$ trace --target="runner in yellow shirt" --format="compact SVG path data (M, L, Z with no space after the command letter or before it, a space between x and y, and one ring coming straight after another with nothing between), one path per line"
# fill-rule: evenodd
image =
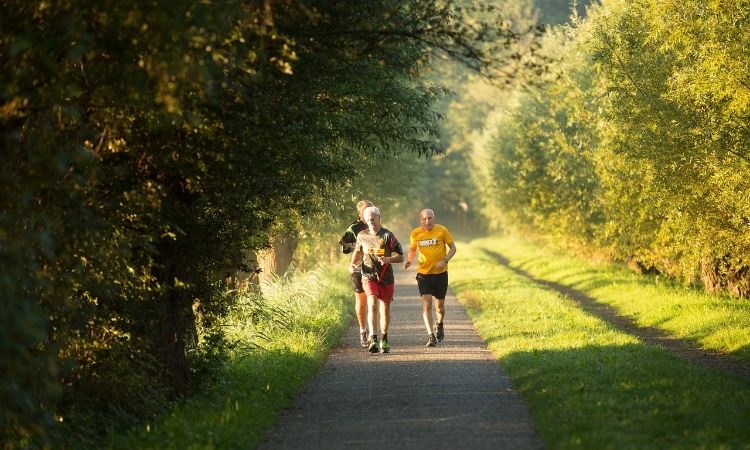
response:
M456 254L456 247L452 235L446 227L435 223L435 215L431 209L423 209L420 213L420 220L421 226L413 230L410 235L410 246L407 259L404 266L406 270L411 266L414 256L418 253L418 265L416 278L423 306L423 318L429 337L426 346L433 347L444 338L443 322L445 315L444 303L448 285L448 278L447 267L448 261ZM437 321L433 330L433 319L432 308L433 298L434 296Z

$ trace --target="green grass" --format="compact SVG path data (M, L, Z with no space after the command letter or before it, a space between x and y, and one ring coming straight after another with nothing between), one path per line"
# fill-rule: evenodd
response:
M631 274L614 266L599 266L554 254L536 246L508 239L490 238L459 244L459 253L451 263L451 287L468 310L478 329L529 405L538 429L547 446L554 449L580 448L589 449L695 448L718 449L750 448L750 382L713 370L694 366L656 347L645 344L637 339L584 312L572 301L500 264L492 254L500 254L509 260L512 267L521 268L537 277L570 285L627 313L635 313L639 323L670 327L699 342L718 342L720 334L727 349L734 348L737 356L748 346L741 333L720 330L722 324L732 324L731 331L748 322L748 309L728 298L707 296L675 286ZM700 326L700 317L706 318L708 323Z
M597 264L561 255L541 246L508 238L484 238L473 243L495 254L500 254L511 261L512 266L526 271L539 278L560 283L572 287L616 308L620 314L631 317L638 325L660 328L673 335L694 343L699 347L723 352L738 360L750 364L750 300L706 293L695 289L688 289L663 278L639 275L618 264Z
M700 293L651 277L638 276L619 266L592 263L556 254L539 246L505 238L487 238L459 244L459 253L451 263L451 286L472 317L478 329L528 404L539 431L549 449L633 449L654 448L677 449L750 449L750 382L721 372L695 366L620 331L581 310L575 302L497 262L497 254L509 259L511 267L524 270L537 278L568 285L631 316L641 325L658 327L703 346L730 352L734 357L748 361L750 314L747 301ZM237 353L212 387L180 403L168 414L126 434L112 434L109 448L209 449L214 448L254 448L281 411L317 371L324 357L351 319L351 292L346 278L336 269L332 273L312 272L294 280L281 280L265 287L270 306L286 312L287 326L255 316L237 316L230 329L234 337L248 341L265 334L264 350Z
M254 448L268 429L273 425L279 413L316 372L333 344L338 341L343 331L351 320L350 302L351 292L348 280L339 273L318 271L299 275L294 279L281 279L263 287L269 307L283 311L287 321L285 325L267 318L237 313L230 327L230 335L246 343L261 343L264 350L240 351L235 354L213 384L202 392L181 402L165 416L128 433L112 434L108 448L125 449L201 449ZM264 340L257 342L260 335L267 336Z

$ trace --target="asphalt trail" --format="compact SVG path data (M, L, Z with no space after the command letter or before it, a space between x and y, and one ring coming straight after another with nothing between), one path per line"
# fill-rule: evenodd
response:
M396 269L396 297L392 306L392 318L389 339L392 348L390 354L371 354L359 346L357 324L353 324L344 335L339 346L332 351L319 373L281 416L277 424L259 445L258 449L346 449L367 448L390 449L544 449L523 401L476 331L466 312L450 291L446 300L445 340L435 348L424 347L427 339L421 316L421 304L416 285L414 268L408 271Z

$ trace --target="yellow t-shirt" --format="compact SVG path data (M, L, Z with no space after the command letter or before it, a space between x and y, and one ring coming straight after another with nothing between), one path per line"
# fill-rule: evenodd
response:
M410 235L410 249L414 250L418 250L418 272L424 274L438 274L446 271L447 269L438 270L434 265L445 258L447 251L447 245L454 242L453 238L447 228L436 223L431 231L426 231L419 227L414 229Z

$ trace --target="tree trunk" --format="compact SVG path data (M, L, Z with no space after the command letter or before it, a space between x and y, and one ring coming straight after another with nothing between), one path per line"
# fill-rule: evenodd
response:
M258 253L258 262L262 271L261 276L270 276L273 274L283 275L288 269L292 262L295 250L299 242L298 236L286 235L276 235L273 240L271 248L265 249Z
M740 265L735 265L728 262L729 258L725 256L724 260L704 261L701 264L701 278L706 291L711 292L727 291L730 295L737 297L746 298L750 295L750 266Z
M742 266L727 277L727 290L735 297L747 298L750 294L750 267L746 266Z
M185 302L183 298L184 292L170 290L166 295L159 338L161 361L166 370L165 377L174 398L187 392L189 377L189 369L185 349L186 311L191 308L190 302Z
M701 271L701 280L704 286L704 289L709 292L717 292L723 289L720 277L718 263L715 261L711 261L703 260L700 267Z
M226 281L230 289L237 289L238 292L250 291L251 292L260 292L260 275L262 271L258 256L255 251L244 250L240 252L241 261L239 265L239 269L232 267L232 270L227 273Z
M183 394L188 390L189 368L186 353L186 334L187 326L194 326L191 295L185 288L175 287L175 279L185 280L175 261L181 260L175 256L180 253L171 242L162 243L160 254L161 270L157 270L157 279L164 288L161 299L161 308L156 309L157 316L154 321L158 328L154 331L153 352L164 372L161 376L168 387L170 396L174 398Z

